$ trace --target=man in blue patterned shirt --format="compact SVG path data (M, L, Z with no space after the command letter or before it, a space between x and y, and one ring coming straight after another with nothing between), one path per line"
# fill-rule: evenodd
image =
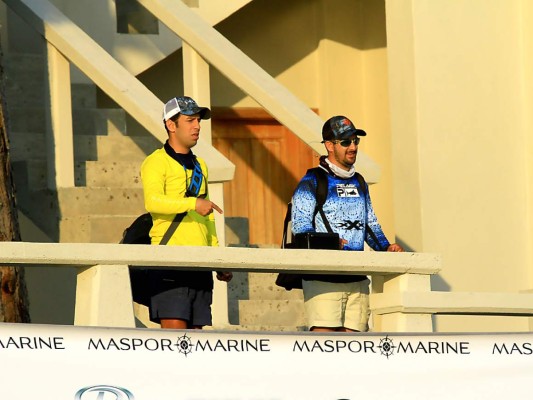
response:
M383 232L372 207L367 185L354 168L361 136L366 136L366 131L356 128L350 120L343 116L335 116L326 121L322 130L323 142L327 151L327 156L321 156L319 167L327 173L327 196L323 208L323 214L316 211L317 175L310 171L303 177L296 189L292 199L292 234L311 232L334 232L339 234L340 241L339 246L341 250L363 251L365 241L373 250L399 252L404 250L397 244L390 244ZM306 275L303 280L303 289L307 322L311 331L334 332L366 331L368 327L369 312L369 281L366 276L356 275Z

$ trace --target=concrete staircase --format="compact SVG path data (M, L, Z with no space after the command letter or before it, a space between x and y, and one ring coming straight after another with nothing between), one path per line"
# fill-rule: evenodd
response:
M6 61L6 94L10 119L10 133L11 155L19 209L55 242L90 242L115 243L120 240L123 230L140 214L144 212L142 188L138 174L143 158L161 144L153 137L132 137L127 135L124 110L118 109L98 109L96 105L96 88L92 85L76 84L72 86L73 125L75 158L75 187L50 191L46 184L46 121L44 105L44 59L37 55L11 55Z
M229 315L230 323L235 325L235 329L240 330L267 331L301 331L306 330L303 309L303 295L301 290L294 290L288 291L275 285L276 274L268 273L240 273L234 273L234 278L228 285Z
M122 109L99 109L96 103L96 89L94 85L72 84L73 123L75 162L75 187L52 191L47 188L46 175L47 166L45 133L46 127L44 72L44 59L41 55L12 54L5 60L6 94L10 132L11 157L19 211L52 242L85 242L116 243L121 239L123 230L139 215L144 212L142 187L139 174L140 166L145 157L161 144L151 136L131 136L127 133L125 114ZM274 285L275 274L236 273L234 280L228 284L228 295L231 329L242 330L295 331L304 330L303 299L301 290L286 291ZM247 224L233 224L228 220L226 234L228 245L247 246ZM23 241L42 241L41 236L34 236L35 230L23 229ZM65 280L65 285L75 285L75 276L71 273ZM232 231L236 225L241 232L236 233ZM44 316L36 321L47 323ZM72 323L67 318L59 323Z

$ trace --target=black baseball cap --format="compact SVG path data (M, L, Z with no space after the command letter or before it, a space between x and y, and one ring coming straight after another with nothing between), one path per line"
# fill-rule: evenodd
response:
M359 129L357 129L351 121L347 117L343 116L334 116L327 120L323 126L322 131L322 136L324 141L331 140L338 140L349 139L352 135L361 136L366 136L366 131Z

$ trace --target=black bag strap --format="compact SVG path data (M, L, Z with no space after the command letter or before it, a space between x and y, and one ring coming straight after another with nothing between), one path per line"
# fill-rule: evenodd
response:
M325 170L319 167L316 167L309 170L315 175L317 181L316 200L316 204L313 217L313 224L317 213L319 213L323 221L325 226L328 233L333 233L331 226L323 210L323 206L327 198L328 190L328 183L327 174Z
M376 244L376 245L379 249L379 251L384 251L387 249L383 249L375 234L370 227L366 224L365 223L365 227L366 231L372 239Z
M323 169L319 167L316 167L309 170L315 175L317 181L316 200L316 208L322 208L327 198L328 190L328 185L327 172Z
M355 176L359 184L361 191L365 197L366 200L367 189L367 185L362 175L356 172L355 171Z
M160 241L159 245L166 245L169 241L172 236L187 213L186 212L184 213L180 213L175 216L171 224L163 236L162 240Z
M287 238L288 224L291 219L292 208L292 204L290 201L288 204L283 227L283 233L281 247L283 249L288 247Z
M326 171L319 167L315 167L308 170L308 172L312 172L315 176L317 181L316 196L316 202L315 210L313 216L313 222L314 224L314 219L317 213L320 212L322 217L325 222L326 228L329 233L333 233L330 225L322 209L323 205L326 201L328 188ZM282 248L286 248L288 243L287 244L288 228L288 224L291 219L292 208L292 204L290 201L288 204L286 213L284 221L282 243Z
M367 212L366 208L367 202L367 194L368 192L366 183L362 175L361 175L356 172L355 174L361 189L362 193L365 198L365 219ZM365 231L375 243L377 247L378 247L380 251L384 251L387 249L383 249L377 237L365 220Z

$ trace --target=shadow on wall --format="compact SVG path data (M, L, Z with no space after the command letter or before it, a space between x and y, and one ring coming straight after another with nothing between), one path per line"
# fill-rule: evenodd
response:
M75 268L41 266L33 266L29 267L25 267L25 279L27 287L30 306L30 317L32 323L50 324L71 325L74 323L75 302L76 292L76 280L77 272ZM22 239L23 241L32 242L51 242L50 238L42 231L28 218L19 211L19 221Z
M249 300L249 281L248 272L234 272L232 280L227 284L228 310L229 323L235 325L239 325L239 300ZM249 247L249 224L247 218L239 217L225 217L226 228L225 230L226 246L231 247Z
M333 3L328 0L255 0L215 26L218 31L247 55L272 76L276 77L315 51L322 40L331 40L359 50L368 50L386 47L386 21L384 0L339 0ZM182 50L178 50L137 77L163 101L183 92ZM217 70L214 66L211 70L211 87L212 105L225 106L236 104L247 96L243 92ZM304 32L307 34L295 36L293 32ZM169 78L161 84L161 76ZM173 67L170 75L168 65ZM343 29L334 29L342 24ZM329 19L323 20L327 12ZM289 31L290 37L285 36ZM348 25L351 29L345 29Z
M327 0L293 0L289 2L282 0L255 0L216 26L217 30L246 54L272 76L277 76L316 50L322 40L330 40L360 50L368 50L386 47L386 20L384 0L342 0L334 2ZM233 104L244 98L245 94L213 67L211 76L213 104L217 104L217 93L224 93L225 102ZM279 32L291 32L291 37L284 37ZM305 35L294 35L293 32L305 32ZM323 15L328 15L330 19L324 20ZM335 29L335 26L343 26L343 29ZM348 25L351 29L345 29Z

